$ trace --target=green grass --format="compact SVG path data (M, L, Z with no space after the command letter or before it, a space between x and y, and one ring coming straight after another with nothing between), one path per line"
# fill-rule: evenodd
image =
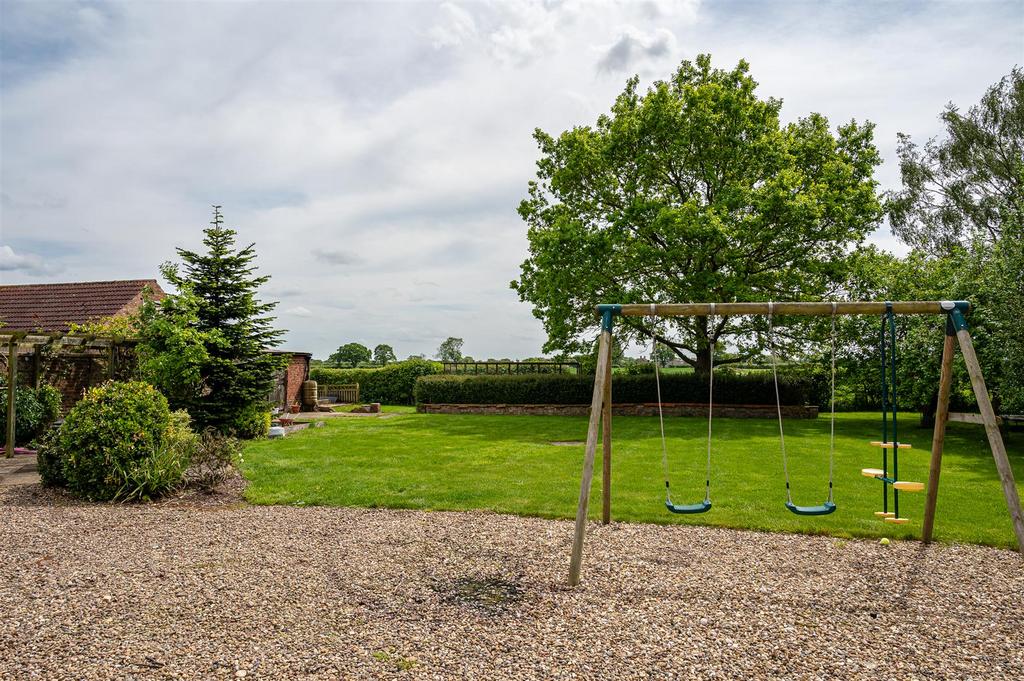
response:
M415 413L415 407L404 405L382 405L381 409L381 413ZM358 404L346 404L332 407L332 411L342 413L349 413L355 410L357 407L364 406L363 402Z
M584 440L588 421L583 417L443 415L414 414L409 407L391 418L328 419L325 427L305 430L280 440L257 441L248 445L244 473L252 482L245 495L254 503L462 510L477 509L554 518L574 517L584 446L553 446L550 441ZM881 452L867 443L880 438L879 416L871 413L838 414L835 484L838 512L824 517L800 517L787 512L776 421L770 420L716 419L712 479L713 510L698 516L676 516L665 511L657 418L617 417L613 422L612 518L625 521L703 524L786 532L825 533L840 536L918 538L925 494L901 493L901 514L912 520L903 527L882 523L871 514L881 506L881 483L860 476L861 467L880 467ZM1013 547L1014 535L982 426L952 423L947 434L936 524L936 539ZM829 420L823 418L785 422L794 501L802 505L819 504L826 498ZM703 495L706 420L696 418L671 418L666 421L674 501L681 503L697 502ZM900 479L926 481L931 431L916 427L916 416L906 415L900 438L915 448L901 454ZM1010 433L1007 444L1017 481L1024 481L1024 433ZM600 473L592 489L591 515L600 511Z

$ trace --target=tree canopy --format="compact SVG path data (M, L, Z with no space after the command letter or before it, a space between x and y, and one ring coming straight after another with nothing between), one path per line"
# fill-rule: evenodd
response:
M713 69L708 54L684 62L669 80L656 82L642 95L635 77L629 81L607 115L600 116L594 126L579 126L554 137L538 129L534 135L541 153L537 175L518 211L528 226L530 255L512 285L522 300L532 304L548 335L544 351L585 352L598 330L593 306L598 303L822 299L832 293L844 279L848 256L878 222L881 211L872 172L880 159L872 140L873 125L851 122L832 132L825 117L814 113L784 126L780 121L781 100L759 98L746 61L729 70ZM737 317L709 322L699 317L669 321L658 333L680 358L700 370L706 370L711 345L727 338L742 351L731 361L739 361L757 348L749 333L757 322ZM653 331L644 319L626 318L617 333L624 342L648 337Z
M373 351L373 361L381 366L385 366L398 360L392 347L386 344L378 344Z
M437 357L439 361L446 362L457 362L463 359L462 353L463 339L454 337L449 337L442 342L437 351Z
M371 360L372 354L369 348L357 342L351 342L341 346L328 358L328 362L335 366L339 366L343 364L348 364L354 367Z

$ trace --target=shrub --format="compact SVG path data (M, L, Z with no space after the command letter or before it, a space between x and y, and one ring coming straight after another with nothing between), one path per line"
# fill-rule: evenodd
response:
M37 467L43 485L49 487L61 487L66 486L67 482L64 471L63 459L59 445L59 428L54 426L50 428L40 437L37 449Z
M364 402L380 402L386 404L413 404L416 380L422 376L440 373L442 367L441 363L418 359L412 359L373 369L331 369L319 368L311 370L310 379L325 384L360 383L360 400Z
M545 375L496 376L492 375L461 376L447 375L421 377L416 384L416 399L418 403L491 404L590 404L594 380L593 376ZM715 374L715 404L775 404L774 380L770 373L737 374L724 372ZM669 374L661 376L661 392L663 402L706 402L708 397L707 379L692 374ZM615 375L613 379L613 400L617 403L648 403L657 401L655 378L652 374L636 375ZM779 376L780 399L783 404L804 404L816 394L810 379L802 377Z
M139 463L154 456L161 449L170 421L170 413L166 399L151 385L139 382L109 382L87 392L86 396L71 409L60 429L57 441L69 490L83 497L95 500L110 500L125 492L128 475L147 476L151 471L136 468Z
M227 479L242 461L242 442L236 438L223 435L210 427L202 434L186 475L186 484L208 492L213 490Z
M45 432L51 423L59 416L61 400L59 391L51 386L45 385L36 390L26 387L17 387L15 394L16 421L15 428L15 445L26 445ZM0 390L0 414L6 415L7 407L7 389L4 385ZM6 428L0 428L0 444L6 444Z
M163 438L150 455L134 461L127 461L116 467L117 477L123 480L122 485L113 498L126 501L137 500L147 500L161 496L180 487L187 469L199 445L199 438L190 428L190 419L187 412L180 410L171 413L168 425L163 434Z
M259 402L250 405L241 411L235 420L231 429L235 436L242 439L259 439L267 436L272 420L271 413L266 403Z

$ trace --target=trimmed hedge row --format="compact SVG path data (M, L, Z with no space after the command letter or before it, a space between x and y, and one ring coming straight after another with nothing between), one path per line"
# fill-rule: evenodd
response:
M514 375L510 376L478 375L445 375L421 377L415 384L416 403L451 404L587 404L591 403L594 376L548 375ZM715 404L775 404L774 384L771 374L733 374L716 372L714 384ZM702 403L708 400L707 380L694 374L670 374L661 377L662 402L679 402ZM649 403L657 401L655 377L651 375L616 375L613 379L613 400L617 403ZM812 377L779 377L779 389L782 405L816 404L817 387Z
M339 384L358 383L360 387L360 400L364 402L378 402L386 404L413 404L414 386L418 378L433 374L439 374L442 369L441 363L415 359L389 364L383 367L368 369L344 369L318 368L310 370L310 379L325 384Z

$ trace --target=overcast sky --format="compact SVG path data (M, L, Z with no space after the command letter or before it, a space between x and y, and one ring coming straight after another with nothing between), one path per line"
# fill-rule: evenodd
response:
M537 356L545 337L540 324L508 288L528 250L524 225L515 212L538 160L531 132L536 126L553 133L595 121L634 72L646 83L669 76L680 61L708 51L719 67L747 58L761 95L782 98L787 121L817 110L836 125L854 118L877 123L876 140L885 161L877 176L883 188L896 187L895 134L906 131L921 141L940 132L938 114L948 101L967 107L1015 64L1024 64L1024 2L701 2L697 0L630 2L255 3L237 2L2 2L0 274L4 283L153 278L177 246L197 248L212 204L222 204L227 221L245 243L256 242L261 271L273 277L265 296L279 301L279 324L289 330L286 347L324 356L343 342L390 343L399 356L433 352L449 334L465 338L464 352L477 358ZM899 249L884 228L873 239L886 248Z

